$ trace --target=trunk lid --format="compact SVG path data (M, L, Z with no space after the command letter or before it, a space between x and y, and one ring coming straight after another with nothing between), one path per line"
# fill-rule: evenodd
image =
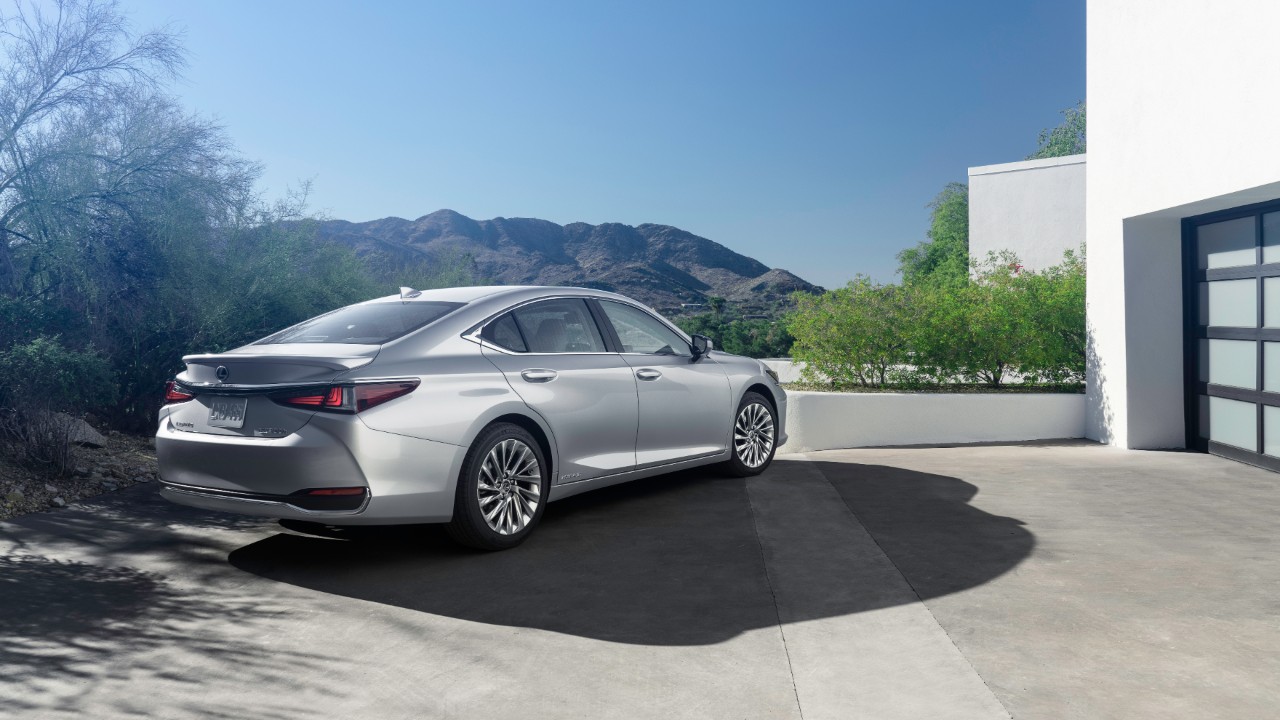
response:
M187 355L183 359L188 368L177 377L183 384L197 387L228 386L233 389L267 385L321 382L331 380L339 374L365 365L372 361L380 349L378 345L322 344L283 344L279 345L253 345L218 354ZM223 376L218 376L219 367L225 368Z

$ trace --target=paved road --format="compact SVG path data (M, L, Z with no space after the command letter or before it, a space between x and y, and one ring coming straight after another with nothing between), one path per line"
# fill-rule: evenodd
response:
M269 523L170 506L143 485L75 507L0 524L0 717L410 718L755 718L1264 717L1279 702L1280 638L1273 599L1280 575L1275 526L1277 476L1205 456L1125 452L1072 442L1068 445L838 451L780 458L766 475L742 482L695 471L603 490L552 505L536 537L517 550L495 554L464 552L427 527L316 535Z

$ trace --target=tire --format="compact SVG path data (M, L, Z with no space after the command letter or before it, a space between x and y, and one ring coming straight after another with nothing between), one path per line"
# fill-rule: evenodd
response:
M729 460L721 465L727 473L736 477L747 477L760 474L769 467L776 451L777 427L776 411L771 401L764 396L754 392L748 392L743 397L734 415Z
M522 543L533 531L545 510L549 488L549 468L539 443L527 430L514 424L500 423L487 428L475 441L465 457L456 493L453 520L445 526L447 533L458 543L478 549L491 551L509 549Z

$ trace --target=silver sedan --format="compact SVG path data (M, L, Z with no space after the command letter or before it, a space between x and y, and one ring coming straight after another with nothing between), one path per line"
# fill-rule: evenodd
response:
M647 307L620 295L586 289L549 287L471 287L402 293L335 310L226 353L185 356L186 369L168 384L156 439L163 495L174 502L217 510L338 525L445 523L455 540L482 549L505 549L522 542L536 526L548 502L589 490L688 467L716 464L738 477L762 473L785 438L786 397L771 370L759 361L715 351L709 338L687 335Z

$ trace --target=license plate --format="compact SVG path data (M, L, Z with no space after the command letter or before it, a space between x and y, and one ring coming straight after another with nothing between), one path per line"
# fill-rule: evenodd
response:
M234 428L241 428L244 424L247 402L247 398L229 398L211 397L208 424L213 427Z

